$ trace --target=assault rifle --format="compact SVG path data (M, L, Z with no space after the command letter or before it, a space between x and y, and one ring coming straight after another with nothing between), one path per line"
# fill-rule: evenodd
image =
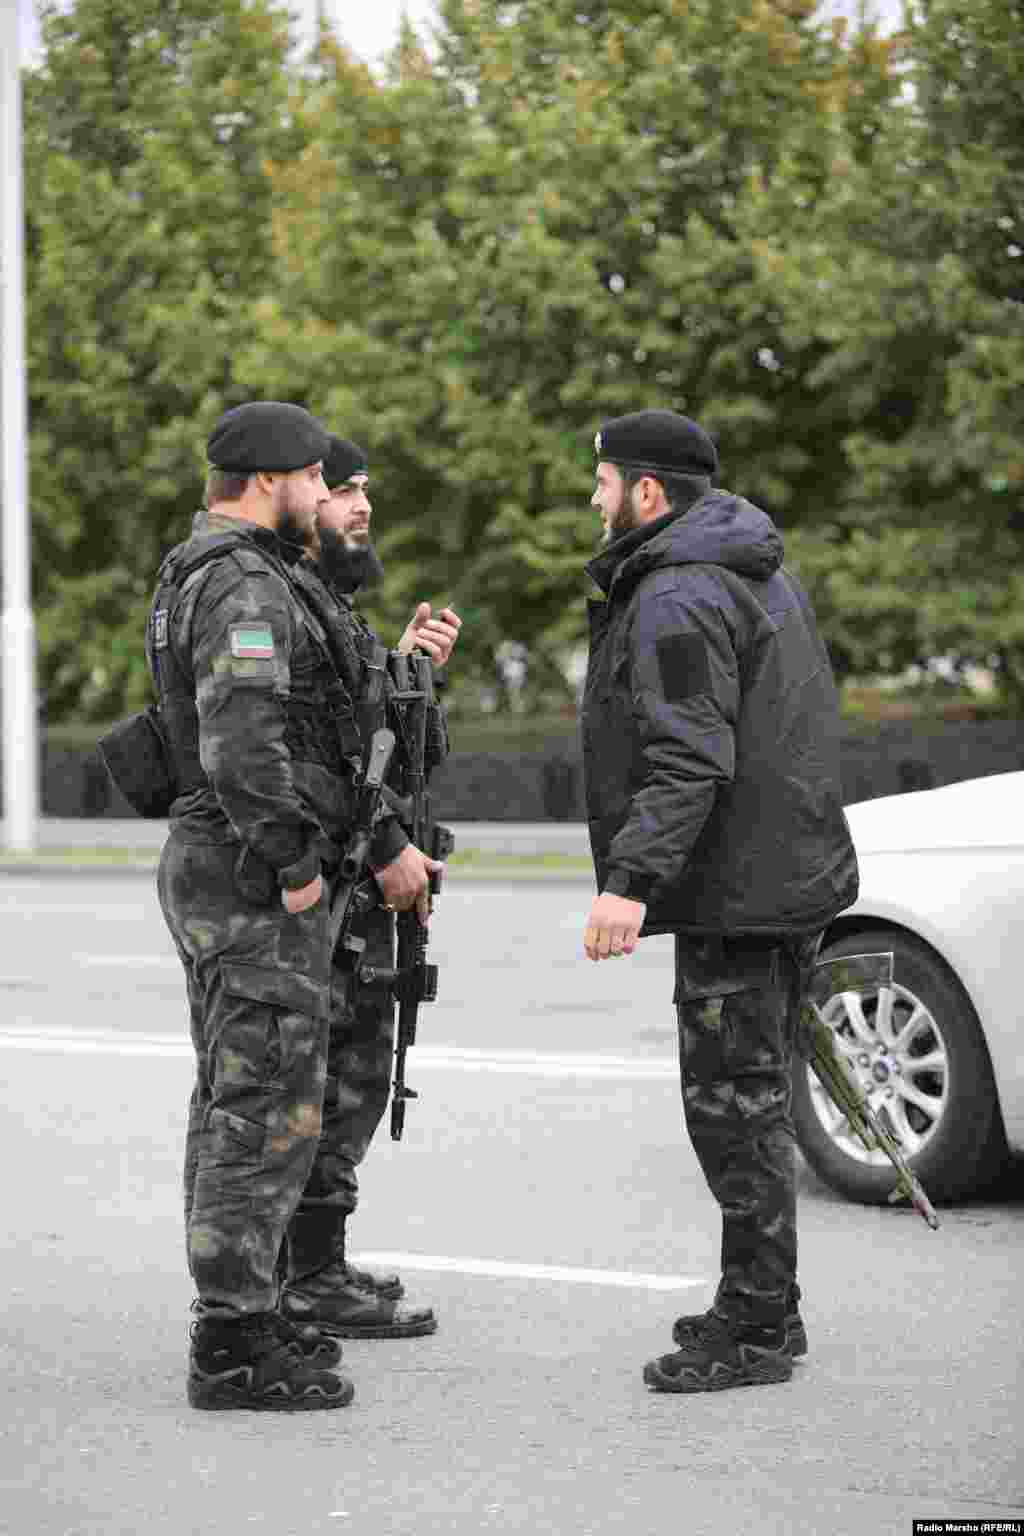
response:
M938 1229L939 1221L931 1202L908 1162L886 1109L873 1110L858 1082L846 1064L839 1038L826 1020L817 1001L844 991L875 991L881 986L891 986L893 977L893 953L880 953L837 958L821 962L815 969L814 978L802 1005L802 1042L810 1065L826 1093L843 1115L868 1152L880 1151L891 1161L898 1175L888 1203L908 1200L932 1229Z
M397 810L414 846L434 860L443 861L453 851L455 839L452 830L434 821L426 788L426 743L429 713L435 701L431 661L420 652L408 657L394 652L389 660L396 689L391 698L399 710L404 747L401 795L387 795L390 808ZM396 962L394 970L362 965L358 975L367 984L386 982L398 1004L398 1016L390 1128L392 1140L401 1140L407 1101L419 1095L405 1083L406 1055L415 1042L419 1005L436 1000L438 969L426 959L429 931L414 908L398 914L396 922ZM440 873L430 875L430 904L440 890Z
M372 877L367 878L368 859L373 833L384 806L384 783L396 744L396 738L389 729L379 729L373 735L366 769L359 783L353 829L342 858L330 910L330 951L333 956L340 947L361 955L366 941L350 933L353 917L371 909L377 902L377 891Z

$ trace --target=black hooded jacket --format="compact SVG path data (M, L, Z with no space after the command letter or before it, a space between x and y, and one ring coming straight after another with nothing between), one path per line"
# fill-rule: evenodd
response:
M584 761L590 837L599 889L648 903L644 933L791 934L819 931L857 898L857 860L840 799L837 696L829 662L808 598L783 564L782 538L766 513L739 497L715 488L683 512L675 511L618 539L586 567L605 600L590 601L591 645L582 716Z

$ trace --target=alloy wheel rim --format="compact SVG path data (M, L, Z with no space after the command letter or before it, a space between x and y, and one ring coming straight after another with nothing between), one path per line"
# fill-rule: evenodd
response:
M907 1157L917 1156L936 1133L947 1108L950 1088L949 1054L937 1020L924 1003L910 990L894 983L871 994L843 992L831 997L821 1011L835 1033L836 1045L847 1067L864 1092L872 1109L887 1118ZM816 1117L834 1145L854 1161L873 1167L891 1167L885 1153L868 1151L821 1086L811 1067L807 1067L811 1101Z

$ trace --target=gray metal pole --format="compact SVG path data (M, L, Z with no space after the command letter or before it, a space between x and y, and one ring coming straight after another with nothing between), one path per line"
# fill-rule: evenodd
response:
M38 744L35 678L35 631L31 600L31 542L28 495L24 288L24 247L19 14L17 0L0 0L0 273L0 435L3 439L0 466L0 511L2 515L3 599L2 634L2 753L5 842L15 852L31 852L36 846L38 805Z

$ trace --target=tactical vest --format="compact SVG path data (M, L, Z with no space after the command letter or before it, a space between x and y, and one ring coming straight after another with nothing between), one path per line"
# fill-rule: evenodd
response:
M184 796L209 785L200 760L195 681L190 659L179 655L173 641L173 619L178 603L202 570L216 560L253 550L247 535L230 531L203 536L173 550L160 567L146 637L146 654L159 698L159 714L173 760L177 796ZM290 692L284 701L286 746L293 760L317 764L337 775L352 772L361 762L362 744L351 693L342 675L320 615L314 610L305 588L286 564L261 547L259 553L261 566L267 564L282 577L303 612L313 654L313 666L300 670L293 665Z
M331 651L339 672L349 688L361 741L367 746L378 728L387 726L394 730L399 744L396 758L400 759L405 741L400 713L394 706L395 685L389 671L389 652L346 597L337 597L317 575L309 574L299 565L295 574L305 597L324 628Z
M378 729L386 726L395 733L397 746L389 779L399 779L415 756L406 728L405 713L399 702L400 688L395 676L396 657L377 637L347 596L337 597L319 578L307 576L301 564L294 573L309 603L324 627L337 668L349 687L361 740L367 747ZM435 702L427 713L423 770L429 773L448 757L449 744L444 712Z

